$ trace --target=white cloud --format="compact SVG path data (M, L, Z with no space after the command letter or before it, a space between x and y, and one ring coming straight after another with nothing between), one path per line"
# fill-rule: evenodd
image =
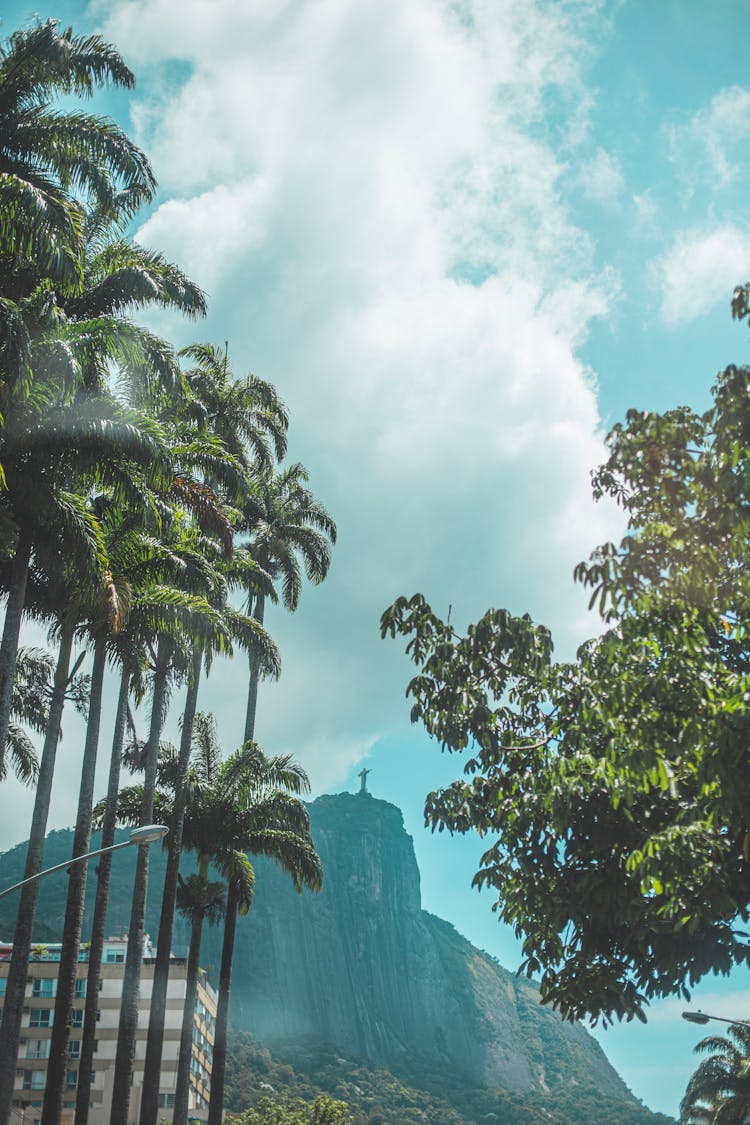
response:
M330 578L320 590L306 591L299 613L270 618L286 662L282 682L260 698L259 737L272 749L295 749L319 785L333 785L382 733L402 728L407 667L396 646L378 640L378 615L397 594L422 589L438 609L464 621L499 603L551 623L569 650L579 629L585 599L571 594L572 566L612 530L617 518L590 499L589 470L602 456L594 378L578 355L593 318L608 316L617 297L617 278L594 269L591 241L570 219L560 185L588 97L579 70L601 7L595 0L565 5L468 0L451 6L438 0L323 0L316 4L279 0L122 0L101 7L105 30L139 74L134 122L163 186L162 202L137 235L188 269L212 294L208 324L173 328L180 344L195 336L229 342L236 370L251 368L277 384L292 409L291 455L309 465L312 486L338 520L340 537ZM202 705L217 710L228 746L238 741L242 725L244 669L238 662L211 676ZM617 165L603 153L594 158L600 191L617 188ZM542 125L552 96L565 157L559 156Z
M625 188L625 181L620 163L616 155L599 148L592 157L584 161L579 171L578 180L580 191L584 198L603 205L612 205L617 203Z
M649 234L657 232L657 221L659 213L659 209L649 189L639 194L633 194L632 201L635 211L635 217L637 226L640 231Z
M673 159L684 168L690 181L702 180L714 187L726 187L734 181L741 166L746 165L745 142L750 133L750 89L737 85L719 90L708 106L701 109L685 124L669 127L668 134L670 152Z
M652 263L650 269L651 278L661 295L660 314L665 323L673 327L703 315L719 304L727 304L736 285L744 282L750 275L750 226L728 224L711 229L693 228L678 233L669 249Z
M538 130L550 93L575 121L585 97L579 67L598 5L583 2L567 12L546 5L474 2L448 8L435 0L243 4L185 2L176 21L174 0L130 0L110 7L106 31L148 79L168 59L181 59L188 77L167 96L143 100L136 121L169 197L138 234L192 270L213 296L209 332L230 340L235 360L276 381L292 408L291 452L309 464L314 486L340 523L333 575L321 591L309 592L296 619L273 619L285 653L285 677L261 708L261 735L276 745L296 744L312 768L326 742L325 777L348 765L352 747L362 747L403 720L404 664L376 638L379 613L396 594L417 589L467 617L502 599L553 621L568 637L579 623L580 604L570 597L571 567L611 528L611 515L591 505L587 471L601 456L595 386L577 355L592 319L608 315L617 296L617 278L593 272L590 240L569 218L559 184L567 166ZM594 156L598 190L616 191L617 163L601 151Z

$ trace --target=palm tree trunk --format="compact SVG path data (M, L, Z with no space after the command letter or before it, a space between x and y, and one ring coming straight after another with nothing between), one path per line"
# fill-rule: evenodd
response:
M21 621L25 600L27 579L32 545L32 537L30 531L21 530L13 562L2 639L0 643L0 759L4 760L6 743L10 719L13 686Z
M197 909L192 912L191 933L186 973L186 988L178 1060L176 1083L175 1103L172 1121L174 1125L187 1125L190 1079L190 1065L192 1054L192 1043L200 950L204 912Z
M61 1117L67 1065L70 1030L70 1013L74 1000L85 899L87 862L73 864L70 869L51 1042L41 1121L43 1125L57 1125ZM100 635L95 643L89 699L89 710L81 773L78 807L73 842L72 859L90 852L91 822L96 764L100 727L103 684L106 661L106 638Z
M193 663L183 715L174 811L170 824L169 847L161 909L150 1011L141 1102L140 1125L157 1125L159 1106L159 1089L170 959L186 799L185 784L191 753L193 727L202 667L203 648L197 643L193 655Z
M261 653L255 646L251 650L249 656L249 676L248 699L245 725L244 742L253 741L256 717L258 685L260 671ZM264 594L258 594L255 599L255 603L252 615L261 626L264 620L264 606L265 598Z
M9 967L0 1033L0 1122L7 1122L10 1118L32 932L39 885L36 881L22 889L13 941L13 950ZM74 631L73 621L65 621L63 625L38 778L24 873L24 878L29 878L42 871L42 860L64 701L69 681L69 670Z
M114 1073L110 1125L127 1125L129 1118L129 1107L137 1026L141 968L143 952L145 913L149 863L149 846L138 846L133 892ZM159 741L163 724L171 647L167 636L159 635L154 675L150 729L145 754L145 768L141 817L141 825L152 823Z
M211 1090L207 1125L222 1125L227 1047L228 1018L231 986L232 965L235 937L238 901L238 894L235 885L230 881L228 888L221 959L216 1023L211 1081Z
M87 1125L89 1114L98 1003L98 991L105 933L112 855L107 853L99 858L97 884L93 915L88 966L84 1021L81 1045L75 1115L76 1125ZM130 681L130 667L126 664L123 668L117 706L105 810L102 828L101 848L114 844L121 763L125 732Z

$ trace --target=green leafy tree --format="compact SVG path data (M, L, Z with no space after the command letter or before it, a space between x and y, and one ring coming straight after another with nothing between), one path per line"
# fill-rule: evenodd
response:
M745 1125L750 1119L750 1027L737 1024L729 1027L727 1036L713 1036L705 1038L696 1045L696 1052L708 1054L708 1058L703 1059L691 1078L680 1106L680 1125Z
M602 545L576 572L603 615L605 630L581 646L572 662L553 662L549 630L503 610L491 610L462 635L432 612L424 597L401 598L383 615L382 632L408 638L407 650L419 670L408 686L413 718L449 752L467 752L463 778L427 796L426 819L433 829L479 833L488 842L474 883L497 891L496 912L522 936L525 972L541 975L541 994L568 1018L643 1018L648 999L688 991L705 973L748 963L748 947L742 924L750 914L750 823L746 803L750 774L746 745L750 724L750 535L750 369L729 367L717 379L711 408L701 415L682 407L662 414L633 412L609 435L610 459L594 476L595 494L615 497L627 514L628 530L620 543Z
M298 1099L290 1103L281 1103L269 1098L261 1099L257 1107L248 1110L239 1117L229 1118L233 1125L350 1125L352 1118L348 1105L344 1102L332 1099L327 1095L321 1095L311 1103Z

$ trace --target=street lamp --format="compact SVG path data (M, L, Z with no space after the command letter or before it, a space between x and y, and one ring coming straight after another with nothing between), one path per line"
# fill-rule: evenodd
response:
M46 876L92 858L131 846L149 846L153 843L164 838L169 831L168 827L161 825L147 825L132 829L128 840L78 856L37 873L1 891L0 899Z
M750 1022L741 1020L730 1019L723 1017L708 1014L699 1010L697 1011L686 1011L682 1012L682 1018L688 1022L696 1024L704 1025L711 1020L722 1022L732 1025L750 1028Z

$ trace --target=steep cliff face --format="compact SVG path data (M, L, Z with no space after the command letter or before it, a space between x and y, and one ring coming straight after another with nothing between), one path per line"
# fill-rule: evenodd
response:
M406 833L397 807L364 794L319 797L310 807L313 834L324 865L325 881L321 894L297 896L281 873L270 864L258 862L256 899L250 914L238 925L232 1005L233 1024L266 1042L309 1035L340 1045L341 1049L385 1064L413 1051L454 1065L482 1083L520 1093L541 1090L559 1080L579 1079L619 1098L629 1094L597 1044L582 1028L563 1024L555 1014L539 1006L536 991L477 950L449 924L421 910L419 873L410 837ZM203 959L218 965L219 935L206 934Z
M385 1065L418 1057L464 1073L472 1080L518 1094L545 1093L559 1083L591 1087L616 1100L632 1097L595 1042L581 1027L567 1024L538 1003L538 994L530 983L515 977L459 935L453 926L421 910L419 870L399 809L368 794L343 794L319 797L310 807L313 835L324 865L325 878L322 893L296 895L287 877L269 861L256 861L256 898L250 914L238 922L231 1011L232 1024L266 1043L307 1038L336 1045L342 1053ZM34 937L44 941L59 938L64 912L65 879L42 882ZM125 851L116 858L108 923L110 933L127 928L134 863L133 852ZM164 853L153 848L146 928L156 934L164 863ZM0 856L0 885L9 885L23 877L24 844ZM61 862L70 855L72 833L55 831L47 838L45 865ZM217 979L220 959L221 931L206 929L201 960ZM12 937L14 904L4 899L0 913L0 938ZM178 955L186 952L187 931L178 925L173 945ZM88 885L84 936L90 923L94 878Z

